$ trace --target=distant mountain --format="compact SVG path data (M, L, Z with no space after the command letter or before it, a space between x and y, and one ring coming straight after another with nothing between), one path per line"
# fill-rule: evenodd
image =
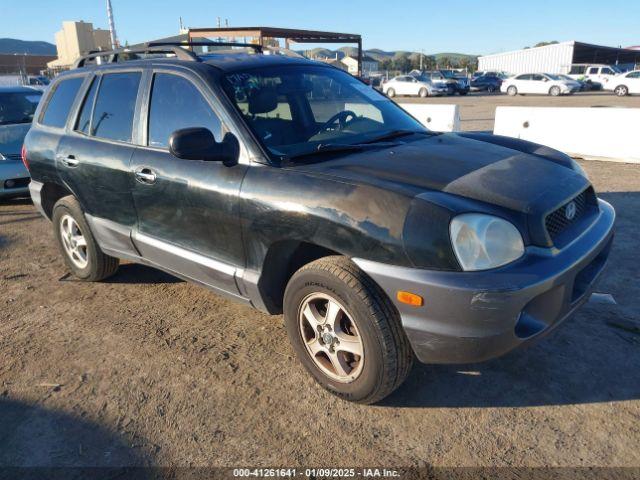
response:
M9 38L0 38L0 54L21 54L44 55L50 55L55 56L57 53L55 45L44 41L26 41Z
M337 54L339 60L346 55L355 57L357 54L357 47L345 46L334 51L326 48L317 48L309 50L300 50L299 53L311 58L335 58ZM386 51L379 49L369 49L363 51L363 53L379 62L385 59L389 59L393 60L399 58L406 57L411 60L418 59L421 54L420 52L401 51ZM424 54L434 57L438 62L445 58L458 63L461 59L466 58L475 60L478 56L458 53L450 53L445 52L433 54Z

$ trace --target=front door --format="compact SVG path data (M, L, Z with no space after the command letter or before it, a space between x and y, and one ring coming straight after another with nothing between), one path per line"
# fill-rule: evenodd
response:
M168 151L168 141L172 132L187 127L203 127L211 129L217 141L221 140L224 128L207 96L211 95L206 85L199 80L169 71L156 71L149 80L148 118L142 146L137 149L132 158L130 174L134 179L133 196L139 222L133 236L136 246L144 258L159 266L223 291L238 295L235 277L244 266L244 256L238 207L240 186L247 167L240 164L228 168L220 162L178 159Z

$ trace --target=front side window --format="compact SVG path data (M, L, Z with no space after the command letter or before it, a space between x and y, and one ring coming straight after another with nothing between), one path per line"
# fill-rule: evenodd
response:
M221 122L195 85L185 78L170 74L158 73L154 75L149 111L148 146L166 148L171 134L176 130L193 127L203 127L209 129L219 142L221 138Z
M0 92L0 125L27 123L31 123L34 113L42 95L38 90L33 92Z
M224 88L243 116L248 125L272 155L292 157L312 152L323 144L359 144L397 130L404 130L425 132L425 128L386 97L348 74L335 69L311 66L293 66L231 73L225 76Z
M112 73L103 75L94 108L91 124L91 135L102 138L126 142L132 142L132 130L137 94L141 76L140 72L127 72L125 73Z
M44 111L40 118L40 122L44 125L59 128L64 128L68 115L79 89L84 79L82 76L62 80L55 86L53 91L50 96Z
M599 69L597 68L599 67L593 67L589 69L588 74L594 75L598 74Z

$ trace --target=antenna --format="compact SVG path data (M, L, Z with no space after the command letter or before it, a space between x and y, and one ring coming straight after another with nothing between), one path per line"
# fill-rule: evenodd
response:
M111 2L111 0L107 0L107 9L108 19L112 48L115 49L119 47L119 44L115 28L113 13Z

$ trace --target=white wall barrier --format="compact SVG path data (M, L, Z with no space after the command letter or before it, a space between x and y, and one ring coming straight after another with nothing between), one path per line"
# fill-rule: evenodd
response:
M445 132L460 131L460 115L458 105L440 104L397 103L397 104L422 123L426 127L431 130Z
M519 107L496 107L494 134L503 135L527 140L554 148L575 157L587 159L620 161L640 164L640 108L609 108L605 107L577 108Z

